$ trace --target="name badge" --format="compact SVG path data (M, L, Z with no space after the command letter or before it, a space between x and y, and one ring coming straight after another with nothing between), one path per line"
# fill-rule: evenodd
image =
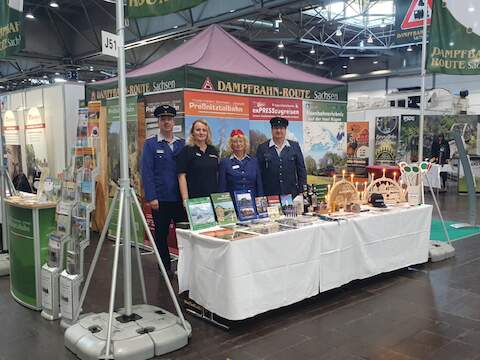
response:
M199 157L203 156L199 153L194 154Z
M209 157L216 158L217 158L217 156L212 154L210 154Z
M164 150L162 149L157 149L156 152L158 154L164 154Z
M240 166L238 165L234 165L233 164L232 169L239 169Z

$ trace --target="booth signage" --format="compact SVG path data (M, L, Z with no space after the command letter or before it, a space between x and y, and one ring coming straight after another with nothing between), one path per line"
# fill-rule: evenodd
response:
M304 101L303 104L305 117L305 121L320 122L346 122L346 117L347 111L346 104L341 102L337 102L311 101Z
M24 17L22 13L23 2L10 0L2 0L0 3L0 58L8 57L14 55L24 48Z
M102 30L101 32L102 42L102 54L114 57L118 57L118 51L119 37L115 34Z
M132 95L138 95L153 92L167 91L184 88L195 89L202 89L207 79L209 80L213 91L237 94L253 95L261 97L280 97L316 100L327 102L347 102L347 88L345 84L338 82L331 84L321 84L287 81L218 72L207 71L186 66L157 74L132 78L127 77L127 94ZM86 90L86 98L92 101L118 97L118 90L113 78L110 83L87 85Z
M395 44L404 44L420 42L422 41L423 33L424 3L427 0L396 0L395 4L396 8L395 19ZM428 0L428 4L427 25L430 25L431 19L431 12L433 0Z
M202 117L206 116L210 117L225 118L236 118L249 119L249 99L241 96L234 96L223 94L214 94L209 92L191 91L187 91L184 93L185 103L185 115Z
M433 17L427 54L428 58L427 63L427 68L429 72L457 75L480 75L480 26L477 12L468 10L470 9L465 2L449 0L435 2L433 9Z
M399 119L395 116L391 117L377 117L375 125L375 164L382 165L394 165L396 161L398 137L398 125Z
M156 16L165 15L178 12L184 10L194 7L206 1L207 0L128 0L128 6L127 11L128 17L133 18Z
M286 118L290 121L303 121L303 117L302 100L294 100L278 98L250 98L250 120L269 120L273 117L282 117Z
M369 121L363 122L347 122L347 153L348 157L353 158L369 158Z

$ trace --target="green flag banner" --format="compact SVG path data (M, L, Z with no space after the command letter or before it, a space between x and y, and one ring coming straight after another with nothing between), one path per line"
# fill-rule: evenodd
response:
M14 55L24 47L24 38L23 34L24 24L24 18L22 13L22 9L17 0L0 0L0 58L8 57Z
M127 13L129 18L134 18L156 16L166 15L194 7L206 1L207 0L128 0L128 6Z
M432 22L430 34L430 40L427 53L428 57L427 64L427 71L434 73L440 73L456 75L480 75L480 24L478 21L480 14L480 6L473 6L474 2L467 0L434 0Z

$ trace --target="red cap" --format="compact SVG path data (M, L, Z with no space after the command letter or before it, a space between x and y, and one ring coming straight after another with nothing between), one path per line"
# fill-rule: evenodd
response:
M242 130L240 129L235 129L231 131L230 137L239 136L244 136L244 134Z

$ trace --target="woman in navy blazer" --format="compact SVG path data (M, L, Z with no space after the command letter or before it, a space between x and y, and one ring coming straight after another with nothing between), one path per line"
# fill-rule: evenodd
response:
M255 158L248 155L249 144L247 139L241 129L234 129L231 133L228 143L232 151L232 155L222 160L219 166L219 192L229 192L233 194L234 191L247 190L251 190L254 197L263 195L263 188L261 176L257 161Z

